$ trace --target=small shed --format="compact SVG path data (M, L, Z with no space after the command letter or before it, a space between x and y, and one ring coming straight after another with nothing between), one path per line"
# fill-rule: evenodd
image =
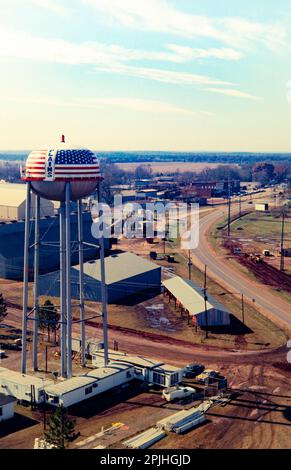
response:
M108 303L116 303L129 296L147 291L153 289L160 291L161 285L161 267L141 257L129 252L109 256L105 258L106 286ZM94 260L84 264L84 296L86 300L101 302L101 271L100 260ZM60 297L60 275L58 271L40 276L40 294L49 296ZM79 299L79 266L74 266L71 271L72 284L71 295L73 299Z
M0 393L0 422L10 419L14 417L14 406L17 400L14 397Z
M255 210L261 212L265 212L269 210L269 204L267 203L259 203L255 204Z
M85 345L85 351L88 356L92 356L93 353L104 349L104 344L102 341L98 340L95 338L86 338ZM80 353L81 349L82 343L81 335L74 334L72 338L72 351L75 352Z
M180 306L183 309L194 319L196 325L202 327L207 326L224 326L230 324L230 317L231 313L221 304L218 302L211 296L207 294L206 311L205 313L205 309L204 290L193 282L182 278L178 276L175 276L162 282L165 292L169 296L169 300L174 299L176 305Z

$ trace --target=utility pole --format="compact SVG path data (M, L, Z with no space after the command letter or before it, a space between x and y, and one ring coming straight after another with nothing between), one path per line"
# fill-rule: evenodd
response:
M284 238L285 220L285 207L283 207L282 218L282 223L281 240L281 256L280 267L280 271L282 271L283 272L285 268L284 255L285 257L284 250Z
M242 204L241 195L239 198L239 216L241 219L242 213Z
M245 313L244 298L244 294L242 294L241 299L242 315L242 321L244 325L245 323Z
M228 226L227 235L229 238L230 234L230 229L231 213L231 204L230 187L230 180L228 176Z
M191 252L189 249L188 254L188 266L189 276L189 280L191 280L191 269L192 265L191 256Z
M204 276L204 301L205 319L205 337L207 340L208 336L208 319L207 298L207 265L205 265Z

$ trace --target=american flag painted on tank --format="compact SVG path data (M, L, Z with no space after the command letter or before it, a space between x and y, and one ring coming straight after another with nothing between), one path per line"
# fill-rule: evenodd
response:
M99 163L94 153L87 149L62 149L56 150L52 149L46 150L43 149L31 152L26 163L26 179L33 179L51 181L71 179L100 179L101 177Z

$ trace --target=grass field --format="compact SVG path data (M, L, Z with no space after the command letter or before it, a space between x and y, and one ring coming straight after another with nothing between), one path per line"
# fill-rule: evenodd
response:
M258 212L249 214L240 220L235 221L232 225L233 231L233 235L240 231L243 231L243 235L254 240L260 241L264 239L272 241L280 241L281 236L282 220L280 212L274 211L267 213L260 213ZM289 217L285 219L285 240L287 245L291 244L291 210L289 216Z
M216 168L225 164L220 163L215 164L213 163L207 163L185 162L142 162L144 163L138 162L133 162L131 163L116 163L117 166L124 170L129 171L134 171L138 166L143 165L150 165L154 173L169 173L167 174L173 173L179 171L183 173L188 171L199 172L203 171L206 168ZM231 166L237 166L236 164Z

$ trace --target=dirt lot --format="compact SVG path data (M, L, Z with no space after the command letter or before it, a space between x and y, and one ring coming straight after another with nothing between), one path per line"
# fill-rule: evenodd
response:
M211 243L217 252L224 255L231 262L251 278L259 280L266 285L271 287L273 292L291 301L290 289L291 281L291 258L284 257L285 271L281 274L279 270L281 257L279 255L281 240L282 219L280 210L273 209L270 213L266 213L252 212L233 222L231 226L231 236L229 240L226 236L225 229L215 230L210 238ZM285 247L291 246L291 224L290 220L291 212L287 213L285 224ZM254 263L248 256L256 253L261 255L263 263ZM235 255L233 252L234 247L241 249L241 254ZM263 256L263 250L269 250L272 256ZM225 222L221 222L218 227L223 227Z
M116 163L120 168L129 171L134 171L138 166L143 165L150 165L154 173L159 173L170 174L178 171L181 172L193 171L194 172L200 172L207 168L216 168L225 164L220 163L217 164L213 163L206 163L184 162L138 162L136 163ZM237 166L236 164L231 166Z
M284 361L286 352L274 352L273 361L270 355L270 364L251 358L247 362L225 364L222 360L211 358L207 366L220 370L228 379L232 394L232 401L224 407L216 405L209 409L206 416L207 420L205 424L183 435L169 433L166 438L155 444L152 448L190 448L291 448L291 410L290 373L274 366L276 360ZM107 429L115 423L121 423L121 427L93 440L90 444L83 444L82 448L91 448L100 445L110 448L123 448L122 441L154 425L159 420L184 408L190 408L198 403L177 403L167 404L163 401L160 390L143 390L138 383L133 383L127 390L108 393L95 399L91 399L69 409L69 414L76 422L75 427L80 436L70 445L73 449L77 444L100 432L102 428ZM31 411L29 407L17 405L15 418L5 426L0 427L0 448L32 448L35 437L42 437L44 416L42 410ZM195 387L192 380L188 379L186 383ZM52 411L47 410L47 419Z

